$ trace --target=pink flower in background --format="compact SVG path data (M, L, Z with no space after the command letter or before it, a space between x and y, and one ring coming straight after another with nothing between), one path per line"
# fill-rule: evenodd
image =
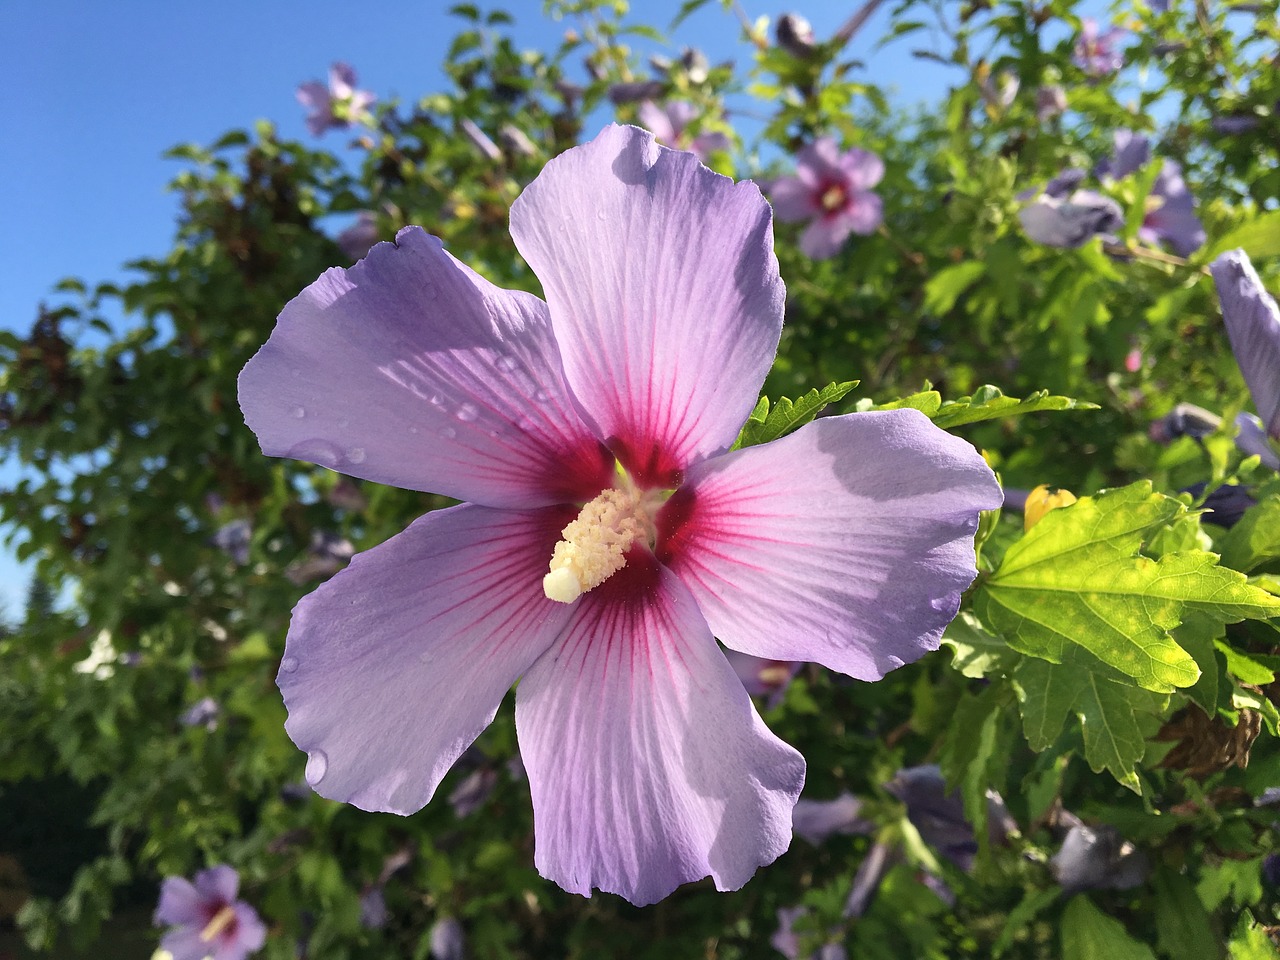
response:
M1092 77L1102 77L1118 71L1124 64L1123 52L1118 49L1118 44L1127 32L1119 28L1113 28L1100 33L1097 21L1086 17L1081 20L1081 31L1074 48L1073 61L1087 74Z
M660 143L675 149L686 149L705 162L711 153L731 149L731 142L728 136L722 132L706 132L690 138L686 136L688 127L698 116L697 108L685 101L670 101L661 107L652 101L645 100L638 108L638 117L642 126L648 129Z
M231 866L220 865L197 873L193 883L179 877L166 877L162 884L160 900L154 915L154 924L172 927L161 939L161 948L169 952L175 960L241 960L264 945L267 930L253 907L237 899L239 877Z
M733 183L635 127L610 126L593 141L552 159L512 206L511 234L548 298L497 288L448 255L439 240L411 227L348 270L331 269L286 307L271 337L240 375L240 404L266 453L316 462L358 477L471 501L427 514L389 541L362 554L295 608L278 679L289 713L286 730L307 756L307 779L320 794L367 809L409 814L428 802L450 766L487 725L517 678L516 725L534 806L536 866L571 892L613 891L640 905L661 899L680 884L711 875L719 889L736 889L786 849L805 767L799 754L768 731L717 642L764 659L813 662L870 681L935 647L975 574L973 540L979 511L1002 503L995 477L974 449L909 409L822 418L773 443L729 452L777 350L785 296L772 246L770 209L753 183Z
M328 130L344 128L367 117L369 113L369 108L377 99L369 92L356 89L356 75L354 69L345 63L336 61L330 68L328 86L318 81L311 81L301 84L296 91L297 100L309 111L306 121L309 131L316 136L320 136Z
M800 249L812 259L826 259L835 256L851 233L866 235L875 231L883 220L882 199L870 190L883 178L884 164L876 154L856 148L841 153L833 138L824 137L805 148L797 155L796 176L779 178L772 186L770 196L777 218L784 222L811 221L800 238Z

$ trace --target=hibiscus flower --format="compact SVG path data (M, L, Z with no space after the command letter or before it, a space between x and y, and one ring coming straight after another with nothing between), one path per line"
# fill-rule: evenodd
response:
M547 300L492 285L445 252L439 240L411 227L349 269L331 269L287 306L269 340L240 375L240 406L267 454L309 460L354 476L469 501L423 516L300 601L291 623L278 679L289 713L286 730L307 756L307 779L320 794L367 809L409 814L427 804L450 766L487 725L517 679L516 726L534 804L536 867L571 892L612 891L639 905L660 900L681 883L711 876L719 889L736 889L787 848L805 767L799 754L768 731L715 639L768 660L811 661L868 681L936 647L975 573L973 543L979 512L1002 502L994 476L974 449L911 409L822 418L773 443L731 451L774 357L781 330L785 293L772 247L770 208L754 184L732 182L635 127L609 126L594 140L553 159L513 205L510 228L517 247L541 282Z
M265 945L266 929L253 907L237 899L239 877L235 870L228 865L219 865L196 873L194 884L181 877L166 877L162 884L160 900L154 915L155 924L172 926L162 939L160 947L172 955L173 960L242 960Z

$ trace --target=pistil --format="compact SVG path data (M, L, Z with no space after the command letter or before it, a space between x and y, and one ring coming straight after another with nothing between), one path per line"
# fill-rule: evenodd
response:
M625 566L627 552L638 539L645 538L652 546L653 526L645 496L631 485L624 488L610 487L583 506L577 518L562 530L562 540L556 544L543 585L545 595L556 602L571 603L584 593L598 586Z

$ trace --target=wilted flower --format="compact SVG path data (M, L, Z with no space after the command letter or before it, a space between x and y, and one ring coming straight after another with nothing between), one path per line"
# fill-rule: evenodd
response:
M685 101L670 101L664 106L660 106L651 101L645 101L638 107L638 117L642 126L648 129L662 144L677 149L686 149L704 162L712 152L730 150L731 143L727 135L722 132L706 132L691 138L686 136L688 126L695 120L698 114L697 108Z
M1124 37L1125 31L1119 28L1112 28L1100 34L1098 22L1092 18L1083 18L1081 22L1081 30L1074 49L1073 60L1085 73L1093 77L1100 77L1113 73L1121 68L1124 62L1123 54L1118 48L1119 41Z
M804 907L778 909L777 916L779 926L769 941L772 946L790 960L847 960L847 952L840 943L832 942L825 943L814 953L801 954L800 938L794 931L795 922L808 915L809 911Z
M711 875L720 889L737 889L788 846L804 760L767 730L715 641L772 660L810 660L869 681L935 647L975 574L973 544L978 512L1000 504L1000 489L976 450L909 409L822 418L773 443L730 452L779 343L785 294L772 249L769 209L753 183L734 184L634 127L610 126L593 141L554 158L512 206L511 229L517 248L540 280L548 300L494 287L444 252L439 240L411 227L348 270L332 268L286 307L270 339L240 374L240 404L267 454L303 458L367 479L474 501L428 513L303 599L294 612L278 679L289 713L287 732L308 755L307 778L322 795L364 808L410 814L428 802L448 768L486 726L517 677L516 727L533 798L537 868L570 891L610 890L640 905L656 901L684 882Z
M331 128L344 128L369 116L369 108L377 99L372 93L354 88L357 81L355 71L347 63L337 62L330 67L328 86L318 81L311 81L301 84L296 91L297 100L309 111L306 121L309 131L318 137Z
M239 518L220 527L215 533L211 541L213 545L224 552L238 565L248 564L252 534L252 526L247 519Z
M885 789L906 805L908 818L920 833L922 839L962 870L970 870L979 847L973 829L966 819L962 799L957 791L949 790L938 766L924 765L901 770ZM999 842L1016 828L1000 796L992 791L987 792L988 835Z
M1045 84L1038 89L1036 95L1036 111L1037 119L1042 123L1065 112L1067 105L1067 97L1064 88L1058 84Z
M498 146L469 118L462 118L458 123L465 136L479 152L487 158L494 161L502 160L502 153Z
M1147 137L1130 130L1118 130L1113 134L1114 151L1112 156L1099 163L1096 170L1098 176L1119 180L1134 172L1146 164L1150 158L1150 144Z
M498 138L502 148L510 154L532 157L537 156L539 152L539 148L520 127L506 121L499 127Z
M814 30L808 20L800 14L786 13L779 17L775 27L775 37L777 44L796 57L803 59L811 55L816 45Z
M429 932L430 956L433 960L465 960L465 937L463 929L459 921L452 917L445 917L436 921Z
M266 928L253 908L237 898L239 877L231 866L220 865L196 873L194 884L181 877L168 877L163 880L160 898L154 917L154 924L173 927L162 938L161 947L172 955L173 960L241 960L265 944Z
M1150 871L1150 865L1145 855L1129 842L1122 839L1115 829L1106 825L1091 827L1078 823L1071 827L1059 851L1050 861L1055 878L1067 893L1091 889L1130 889L1142 883Z
M1123 211L1114 200L1090 190L1077 190L1066 198L1046 194L1035 199L1019 210L1019 219L1024 231L1031 240L1049 246L1065 248L1080 247L1095 236L1112 234L1124 225Z
M825 801L810 800L803 797L798 800L793 811L793 833L818 846L833 835L865 834L870 832L874 825L860 816L863 801L846 791L833 800Z
M875 231L883 219L881 198L870 190L883 178L884 164L875 153L856 148L841 153L834 139L825 136L803 149L797 157L796 176L778 178L769 193L777 218L785 222L812 221L801 236L800 249L812 259L826 259L835 256L851 233L866 235Z
M313 580L327 578L346 566L355 552L353 545L346 539L327 531L313 531L307 552L302 559L290 564L285 571L286 577L297 586Z
M189 727L202 726L211 731L216 729L221 708L217 701L211 697L205 696L182 713L179 719L182 724Z
M1275 300L1264 288L1246 253L1238 249L1223 254L1213 261L1210 268L1218 293L1231 346L1267 435L1280 440L1280 313Z
M361 259L379 238L376 217L371 211L362 211L358 213L356 221L337 235L336 242L343 253L353 261Z
M620 105L659 98L666 91L666 84L658 80L625 82L612 85L607 92L608 99L615 105Z
M1211 118L1210 123L1213 130L1218 133L1230 136L1237 135L1251 131L1257 128L1260 122L1259 117L1252 114L1233 114L1222 116L1215 116Z
M1153 441L1166 444L1170 443L1182 436L1189 436L1195 439L1201 439L1216 432L1221 427L1221 417L1197 405L1189 403L1179 403L1172 411L1152 422L1148 428L1148 435Z

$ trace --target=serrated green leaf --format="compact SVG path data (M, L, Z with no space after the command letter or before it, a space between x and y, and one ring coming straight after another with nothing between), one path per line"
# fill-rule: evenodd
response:
M1106 769L1122 784L1135 792L1141 792L1136 768L1146 751L1147 718L1158 715L1167 704L1167 697L1118 682L1105 665L1082 652L1073 655L1070 663L1054 664L1032 657L1025 658L1014 673L1023 719L1024 732L1032 749L1038 752L1047 749L1058 738L1068 717L1074 715L1080 723L1086 760L1096 773Z
M1219 661L1214 642L1223 634L1223 626L1214 620L1192 613L1174 632L1175 639L1195 660L1201 672L1195 684L1183 691L1211 717L1215 714L1219 701L1228 691L1220 690L1220 678Z
M1061 936L1063 960L1155 960L1154 954L1147 945L1129 936L1122 923L1099 911L1085 895L1077 894L1067 905L1062 918Z
M1156 561L1137 552L1144 539L1187 512L1181 501L1152 492L1150 482L1143 481L1052 511L1007 551L999 568L975 594L973 611L1017 651L1061 664L1073 648L1080 647L1145 688L1162 694L1197 682L1199 666L1170 634L1191 610L1225 623L1280 615L1280 601L1247 582L1241 573L1217 566L1217 556L1201 551L1167 555Z
M1216 648L1225 656L1228 673L1247 684L1262 685L1269 684L1275 680L1275 672L1220 640L1216 642Z
M767 398L762 397L743 427L733 449L766 443L778 438L811 421L827 406L842 399L857 385L858 380L839 383L832 383L820 389L811 390L799 399L780 398L771 406Z
M1023 399L1005 396L998 388L984 384L971 396L945 402L932 417L937 426L947 429L966 424L1042 411L1097 409L1097 405L1067 397L1050 395L1047 390L1038 391Z
M1257 922L1250 911L1246 909L1241 914L1228 946L1230 960L1280 960L1280 953L1270 939L1264 927Z

